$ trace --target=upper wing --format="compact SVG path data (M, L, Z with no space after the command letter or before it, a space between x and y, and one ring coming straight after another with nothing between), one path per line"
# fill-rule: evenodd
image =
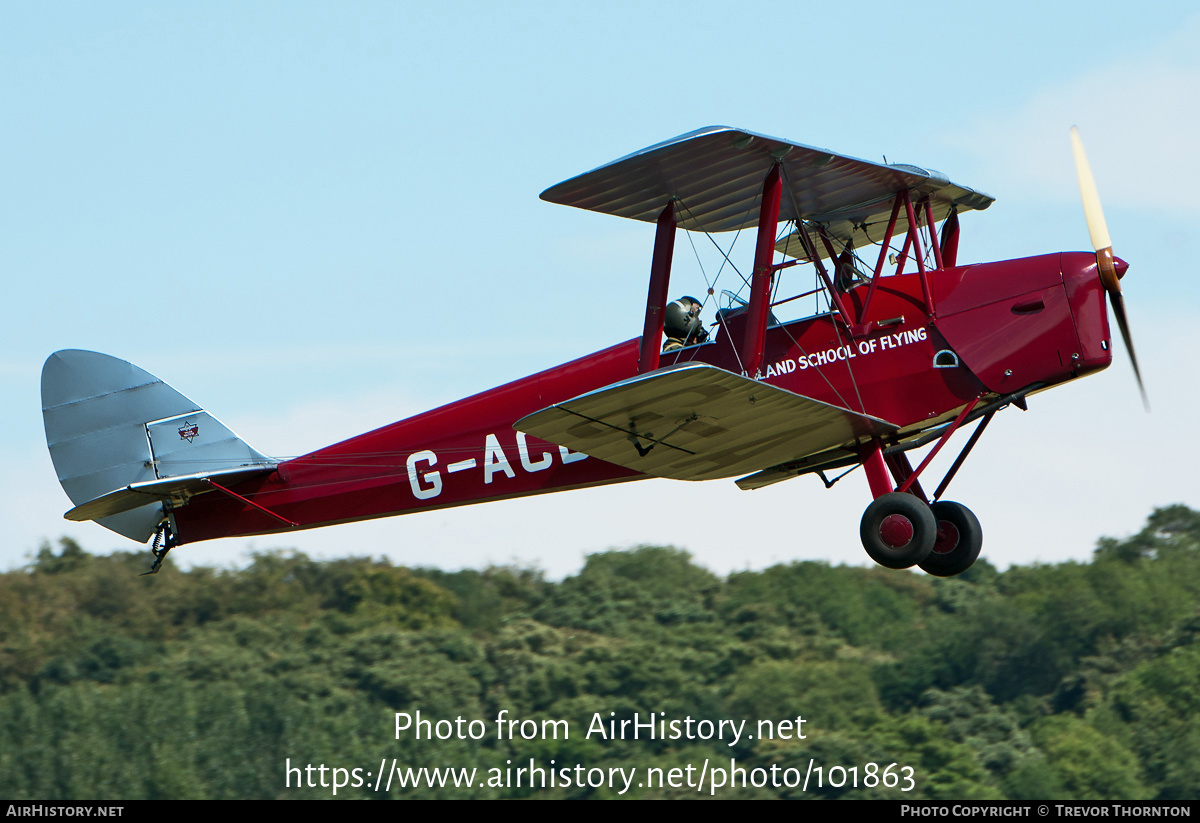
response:
M713 232L732 230L758 225L757 203L766 175L777 162L781 164L785 188L780 207L780 220L878 222L880 212L886 226L893 195L908 189L930 197L936 213L943 216L954 205L961 211L988 208L994 198L952 183L940 173L905 164L879 164L780 139L727 127L708 127L654 145L547 189L540 197L553 202L654 223L669 200L677 201L676 218L681 228ZM800 250L794 243L792 254Z
M703 480L734 476L763 469L898 429L889 422L818 401L702 363L688 363L668 367L607 386L529 415L514 424L514 428L594 457L650 475L685 480Z
M893 198L891 194L874 202L860 203L816 216L804 215L809 225L818 224L831 240L837 241L837 248L860 248L884 240L891 213ZM775 249L784 255L806 261L808 257L797 231L793 231L776 242ZM948 217L952 210L965 210L961 204L952 200L936 196L931 198L932 213L935 223ZM901 209L893 231L893 236L903 237L908 228L907 214ZM809 233L820 258L828 257L827 248ZM924 213L918 211L918 225L924 226ZM991 203L990 198L988 204L977 208L985 208Z

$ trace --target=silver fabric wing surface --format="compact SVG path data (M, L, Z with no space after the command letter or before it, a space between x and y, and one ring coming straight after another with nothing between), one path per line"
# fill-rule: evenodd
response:
M892 199L890 196L878 202L858 205L825 215L818 219L808 219L808 225L819 225L835 244L835 252L847 247L860 248L883 241L891 215ZM810 260L798 232L793 231L777 242L774 248L784 255L804 261ZM952 202L933 198L931 204L935 224L946 219L953 209L964 210L961 206ZM893 232L893 236L902 238L909 228L905 210L901 208ZM819 257L828 258L828 250L816 234L810 230L809 238L814 245ZM917 213L918 226L925 226L924 214L922 210Z
M719 232L757 226L757 205L764 179L775 163L781 163L784 187L780 211L781 221L803 219L817 224L845 220L878 222L880 213L886 226L893 195L908 189L930 197L937 213L944 216L953 205L961 211L988 208L994 198L951 182L939 173L903 164L879 164L743 130L717 126L691 132L637 152L547 189L540 196L546 201L649 222L656 221L668 201L675 201L678 226L689 230Z
M608 386L531 414L514 424L515 429L589 455L648 475L685 480L707 480L746 474L898 429L892 423L786 391L706 364L688 363L668 367Z

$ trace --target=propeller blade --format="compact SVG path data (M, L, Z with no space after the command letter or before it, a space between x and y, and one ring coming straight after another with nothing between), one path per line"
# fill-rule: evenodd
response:
M1150 407L1133 345L1118 274L1115 268L1111 240L1103 213L1098 193L1082 142L1078 128L1073 126L1070 131L1074 159L1085 216L1102 284L1108 295L1126 349L1129 353L1145 409L1149 411Z
M1111 249L1112 245L1093 176L1084 149L1078 128L1073 126L1070 131L1076 172L1086 220L1094 251L1098 252L1106 248Z
M1110 302L1122 336L1125 347L1129 354L1145 409L1149 411L1150 407L1142 379L1130 332L1124 304L1123 296L1119 291L1109 294Z

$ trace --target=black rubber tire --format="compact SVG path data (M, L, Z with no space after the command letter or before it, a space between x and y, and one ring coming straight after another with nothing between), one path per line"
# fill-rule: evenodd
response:
M958 575L970 568L980 555L983 539L981 525L972 511L962 504L949 501L938 501L931 506L939 531L933 550L919 565L922 570L931 575L945 577Z
M929 554L933 547L937 532L936 521L928 505L912 494L892 492L875 499L865 510L860 527L860 538L869 556L880 565L893 569L905 569L921 563ZM890 522L887 518L900 518Z

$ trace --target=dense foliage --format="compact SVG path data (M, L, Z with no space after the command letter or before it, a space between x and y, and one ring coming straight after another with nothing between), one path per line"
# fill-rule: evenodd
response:
M705 763L768 770L823 768L823 785L724 788L717 796L973 798L1195 798L1200 780L1200 513L1176 505L1153 513L1144 531L1126 540L1102 540L1091 562L997 570L983 560L958 580L805 562L717 578L676 549L652 547L593 555L579 575L554 584L533 570L500 568L452 573L396 567L370 558L317 562L298 554L263 553L245 570L167 569L148 578L143 555L91 556L70 540L44 547L28 568L0 575L0 796L12 798L330 797L316 773L300 778L305 764L377 772L385 759L404 767L476 767L481 775L474 786L373 791L370 784L339 789L338 796L617 796L621 787L538 787L484 784L487 770L529 765L564 767L685 770ZM741 739L609 739L585 734L598 712L601 719L747 720ZM396 711L430 720L479 719L487 734L429 740L395 732ZM495 719L502 710L515 720L568 720L570 736L497 739ZM909 793L865 780L869 764L911 766L915 787ZM759 739L757 723L799 717L804 735ZM639 787L636 781L624 796L698 796L696 785Z

